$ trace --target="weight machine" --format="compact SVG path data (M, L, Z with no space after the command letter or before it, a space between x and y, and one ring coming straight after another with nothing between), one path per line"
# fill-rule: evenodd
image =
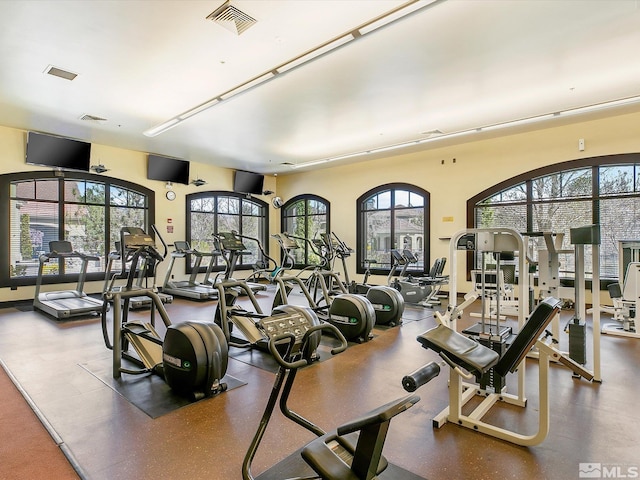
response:
M640 302L640 241L623 240L619 242L619 274L623 281L608 285L609 294L614 306L602 306L601 311L611 314L616 323L608 324L602 328L602 333L635 338L640 338L640 332L638 331L636 319Z

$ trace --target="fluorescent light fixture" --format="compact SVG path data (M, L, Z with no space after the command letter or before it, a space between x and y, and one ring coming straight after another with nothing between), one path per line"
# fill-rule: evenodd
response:
M145 136L154 137L172 128L183 121L205 110L231 98L243 92L256 87L274 78L277 74L286 72L312 61L384 26L389 25L412 13L445 0L409 0L401 5L357 27L314 48L231 89L219 94L203 103L143 132Z
M400 6L395 11L389 12L375 19L368 22L363 26L358 29L361 35L365 35L373 31L392 23L400 18L405 17L414 12L422 9L430 5L438 2L438 0L415 0L406 3Z
M640 103L640 96L636 96L575 108L553 113L544 114L536 116L480 127L465 130L461 131L436 135L430 137L401 143L338 156L291 165L292 169L302 168L360 156L405 148L412 146L468 135L476 133L492 131L522 125L537 123L561 116L581 114L620 106L628 105L636 103Z
M226 92L218 97L223 101L257 86L274 78L275 74L274 71L269 71L242 84Z
M640 102L640 96L635 96L597 104L591 105L569 109L562 111L558 112L558 114L563 116L586 113L614 107L628 105Z
M480 131L489 131L496 130L504 128L517 126L520 125L524 125L534 123L554 117L554 114L545 114L537 116L530 117L513 121L505 122L497 124L481 127Z
M219 98L214 98L178 116L178 119L181 121L186 119L211 107L217 103L218 103L222 100Z
M304 53L297 57L273 69L279 73L283 73L298 67L321 56L342 46L357 38L350 32L342 36L334 39L322 45Z
M335 158L333 159L328 159L316 160L302 163L298 164L292 164L290 168L294 169L306 167L318 165L339 159L340 158ZM356 155L355 153L354 156Z
M150 129L143 132L145 136L153 137L168 130L180 122L180 120L175 117L171 119Z

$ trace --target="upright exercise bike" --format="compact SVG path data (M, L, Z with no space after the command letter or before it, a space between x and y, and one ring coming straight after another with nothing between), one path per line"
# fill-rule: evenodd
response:
M242 480L254 480L251 465L278 402L285 417L318 436L301 450L301 460L296 453L281 463L291 467L291 472L278 472L278 478L288 478L292 480L316 479L335 480L371 480L375 478L397 480L401 478L382 455L384 444L391 419L409 408L419 401L420 397L412 394L390 402L355 420L339 427L336 431L327 433L319 427L289 408L287 404L298 370L311 363L309 341L315 332L328 330L339 339L340 345L332 350L331 354L338 354L347 348L346 340L335 326L325 323L317 325L298 324L292 327L280 322L265 321L263 327L269 336L269 347L279 367L271 393L257 430L244 458L242 469ZM421 384L436 376L440 368L436 366L429 369L423 369L420 379Z

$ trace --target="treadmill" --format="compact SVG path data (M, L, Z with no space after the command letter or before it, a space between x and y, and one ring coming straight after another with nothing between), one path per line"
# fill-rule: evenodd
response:
M199 251L191 248L188 242L184 241L174 241L174 250L171 254L171 259L169 267L167 271L162 289L163 293L179 297L196 300L214 300L218 298L218 290L212 286L202 284L196 280L203 258L209 257L211 262L215 256L220 255L216 250L209 253ZM179 258L186 258L187 255L194 255L196 259L188 280L180 281L176 281L172 279L172 274L175 260Z
M70 241L52 241L48 244L50 252L40 255L38 273L36 284L33 307L57 319L68 319L75 316L83 316L102 313L103 301L93 298L83 292L87 269L89 261L98 261L100 257L88 255L75 251ZM70 258L81 258L81 265L76 290L69 290L41 292L45 262L64 260Z

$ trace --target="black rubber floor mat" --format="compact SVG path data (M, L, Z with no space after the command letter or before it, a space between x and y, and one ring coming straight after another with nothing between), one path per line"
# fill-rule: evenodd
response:
M78 364L84 369L107 385L152 418L156 418L193 403L194 400L175 394L164 380L158 376L153 374L135 375L122 374L121 379L114 379L112 375L112 365L109 359ZM227 384L227 391L245 385L247 383L227 374L222 381ZM123 366L127 363L123 360Z

